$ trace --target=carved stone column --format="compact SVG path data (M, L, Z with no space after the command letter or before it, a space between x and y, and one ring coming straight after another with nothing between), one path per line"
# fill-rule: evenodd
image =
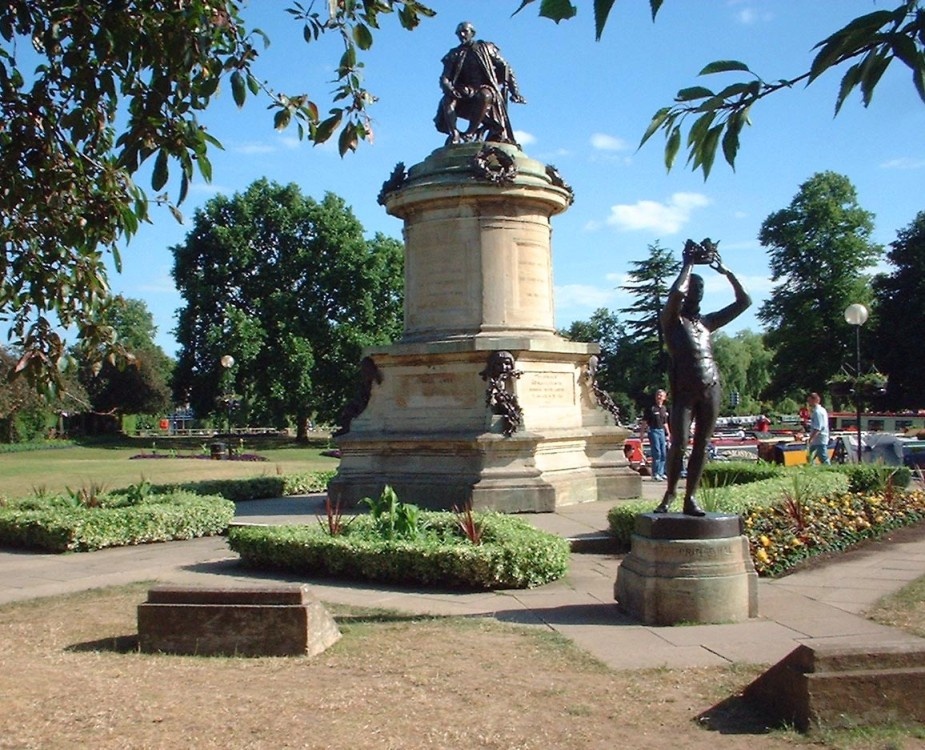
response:
M386 210L404 221L405 259L405 306L403 339L391 346L371 348L363 353L374 360L382 379L373 383L366 409L352 418L349 431L337 438L342 455L340 468L328 491L348 504L392 486L402 500L428 507L449 508L467 503L507 511L553 511L557 505L640 495L640 477L629 468L621 449L629 430L615 423L613 413L601 407L588 368L598 345L569 342L555 334L550 218L568 208L573 194L554 169L528 157L515 146L477 143L443 147L407 171L399 164L379 198ZM494 373L500 360L508 370Z

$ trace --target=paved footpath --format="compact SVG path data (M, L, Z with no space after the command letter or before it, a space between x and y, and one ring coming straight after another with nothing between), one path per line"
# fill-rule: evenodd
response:
M837 560L775 581L759 581L759 617L743 623L665 627L643 626L620 612L613 600L613 586L621 556L596 553L574 553L565 579L531 590L468 593L317 580L306 581L322 602L383 608L424 615L486 616L509 622L555 629L613 668L688 667L734 663L772 664L803 643L838 643L849 645L915 644L925 649L925 640L866 620L862 613L882 597L925 574L925 534L916 534L911 540L882 543L840 556ZM109 549L90 553L55 555L0 549L0 604L141 581L214 586L242 586L274 581L306 582L293 576L258 573L241 568L221 536L187 541ZM539 527L570 538L594 536L606 529L606 512L613 503L599 502L565 508L555 513L524 515ZM258 523L312 523L324 511L319 496L240 503L236 521ZM654 500L659 496L660 482L644 482L644 496Z

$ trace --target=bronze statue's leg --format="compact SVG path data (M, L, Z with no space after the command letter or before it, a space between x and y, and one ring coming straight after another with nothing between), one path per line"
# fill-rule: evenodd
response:
M671 440L666 463L667 469L667 490L666 494L675 495L677 486L683 467L683 456L688 443L691 417L691 408L682 402L679 396L679 401L673 405L670 414L670 424Z
M674 500L674 495L666 492L666 493L661 502L653 511L655 513L668 513L671 505Z
M473 112L468 129L463 134L464 140L473 140L477 137L479 129L483 124L493 101L493 97L491 93L484 89L479 89L473 95L471 103Z
M697 403L694 410L696 425L691 455L688 463L685 498L683 512L688 515L697 516L702 516L706 513L699 506L694 495L699 486L705 464L707 444L712 437L720 405L720 389L718 384L714 384Z

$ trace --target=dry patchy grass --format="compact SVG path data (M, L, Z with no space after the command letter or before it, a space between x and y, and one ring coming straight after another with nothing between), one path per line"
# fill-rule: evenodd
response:
M899 628L925 639L925 575L913 581L897 592L884 598L866 615L871 619L886 625Z
M789 732L764 733L757 718L746 711L730 722L726 715L726 733L704 729L695 718L749 682L759 670L735 668L613 672L553 633L480 619L417 619L401 615L334 610L345 637L326 652L314 658L206 658L140 654L136 647L136 606L146 598L144 585L0 606L0 695L5 696L0 717L0 747L9 748L356 748L615 748L782 748L803 740Z
M709 750L794 747L911 748L923 746L909 734L833 735L808 739L789 731L767 731L760 717L733 696L762 670L748 667L613 672L554 632L474 618L419 618L378 611L334 609L344 637L325 653L313 658L207 658L141 654L137 651L136 606L145 599L144 584L0 606L0 748L342 748L539 749L688 748Z

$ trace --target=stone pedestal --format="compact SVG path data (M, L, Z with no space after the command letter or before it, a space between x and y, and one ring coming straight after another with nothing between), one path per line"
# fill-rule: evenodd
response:
M322 604L311 596L306 586L290 585L255 588L206 588L163 585L149 589L147 601L138 606L137 614L140 651L147 653L165 653L199 655L260 656L316 655L337 641L341 635L334 620Z
M508 511L553 511L558 505L640 495L640 477L630 469L621 450L628 433L596 399L589 363L598 345L569 342L555 334L550 217L567 209L572 193L553 169L527 157L515 146L476 143L442 147L406 173L400 164L379 197L388 212L404 220L405 258L404 334L397 344L366 350L368 388L360 400L362 409L338 441L342 456L340 469L328 488L333 500L349 505L391 484L403 501L437 509L464 505ZM492 381L492 364L502 352L510 365L503 376Z
M743 535L740 516L709 513L701 518L676 513L666 514L649 513L638 516L631 551L619 566L614 591L615 598L623 610L648 625L672 625L680 623L715 624L741 621L757 616L757 576L749 554L748 539Z

